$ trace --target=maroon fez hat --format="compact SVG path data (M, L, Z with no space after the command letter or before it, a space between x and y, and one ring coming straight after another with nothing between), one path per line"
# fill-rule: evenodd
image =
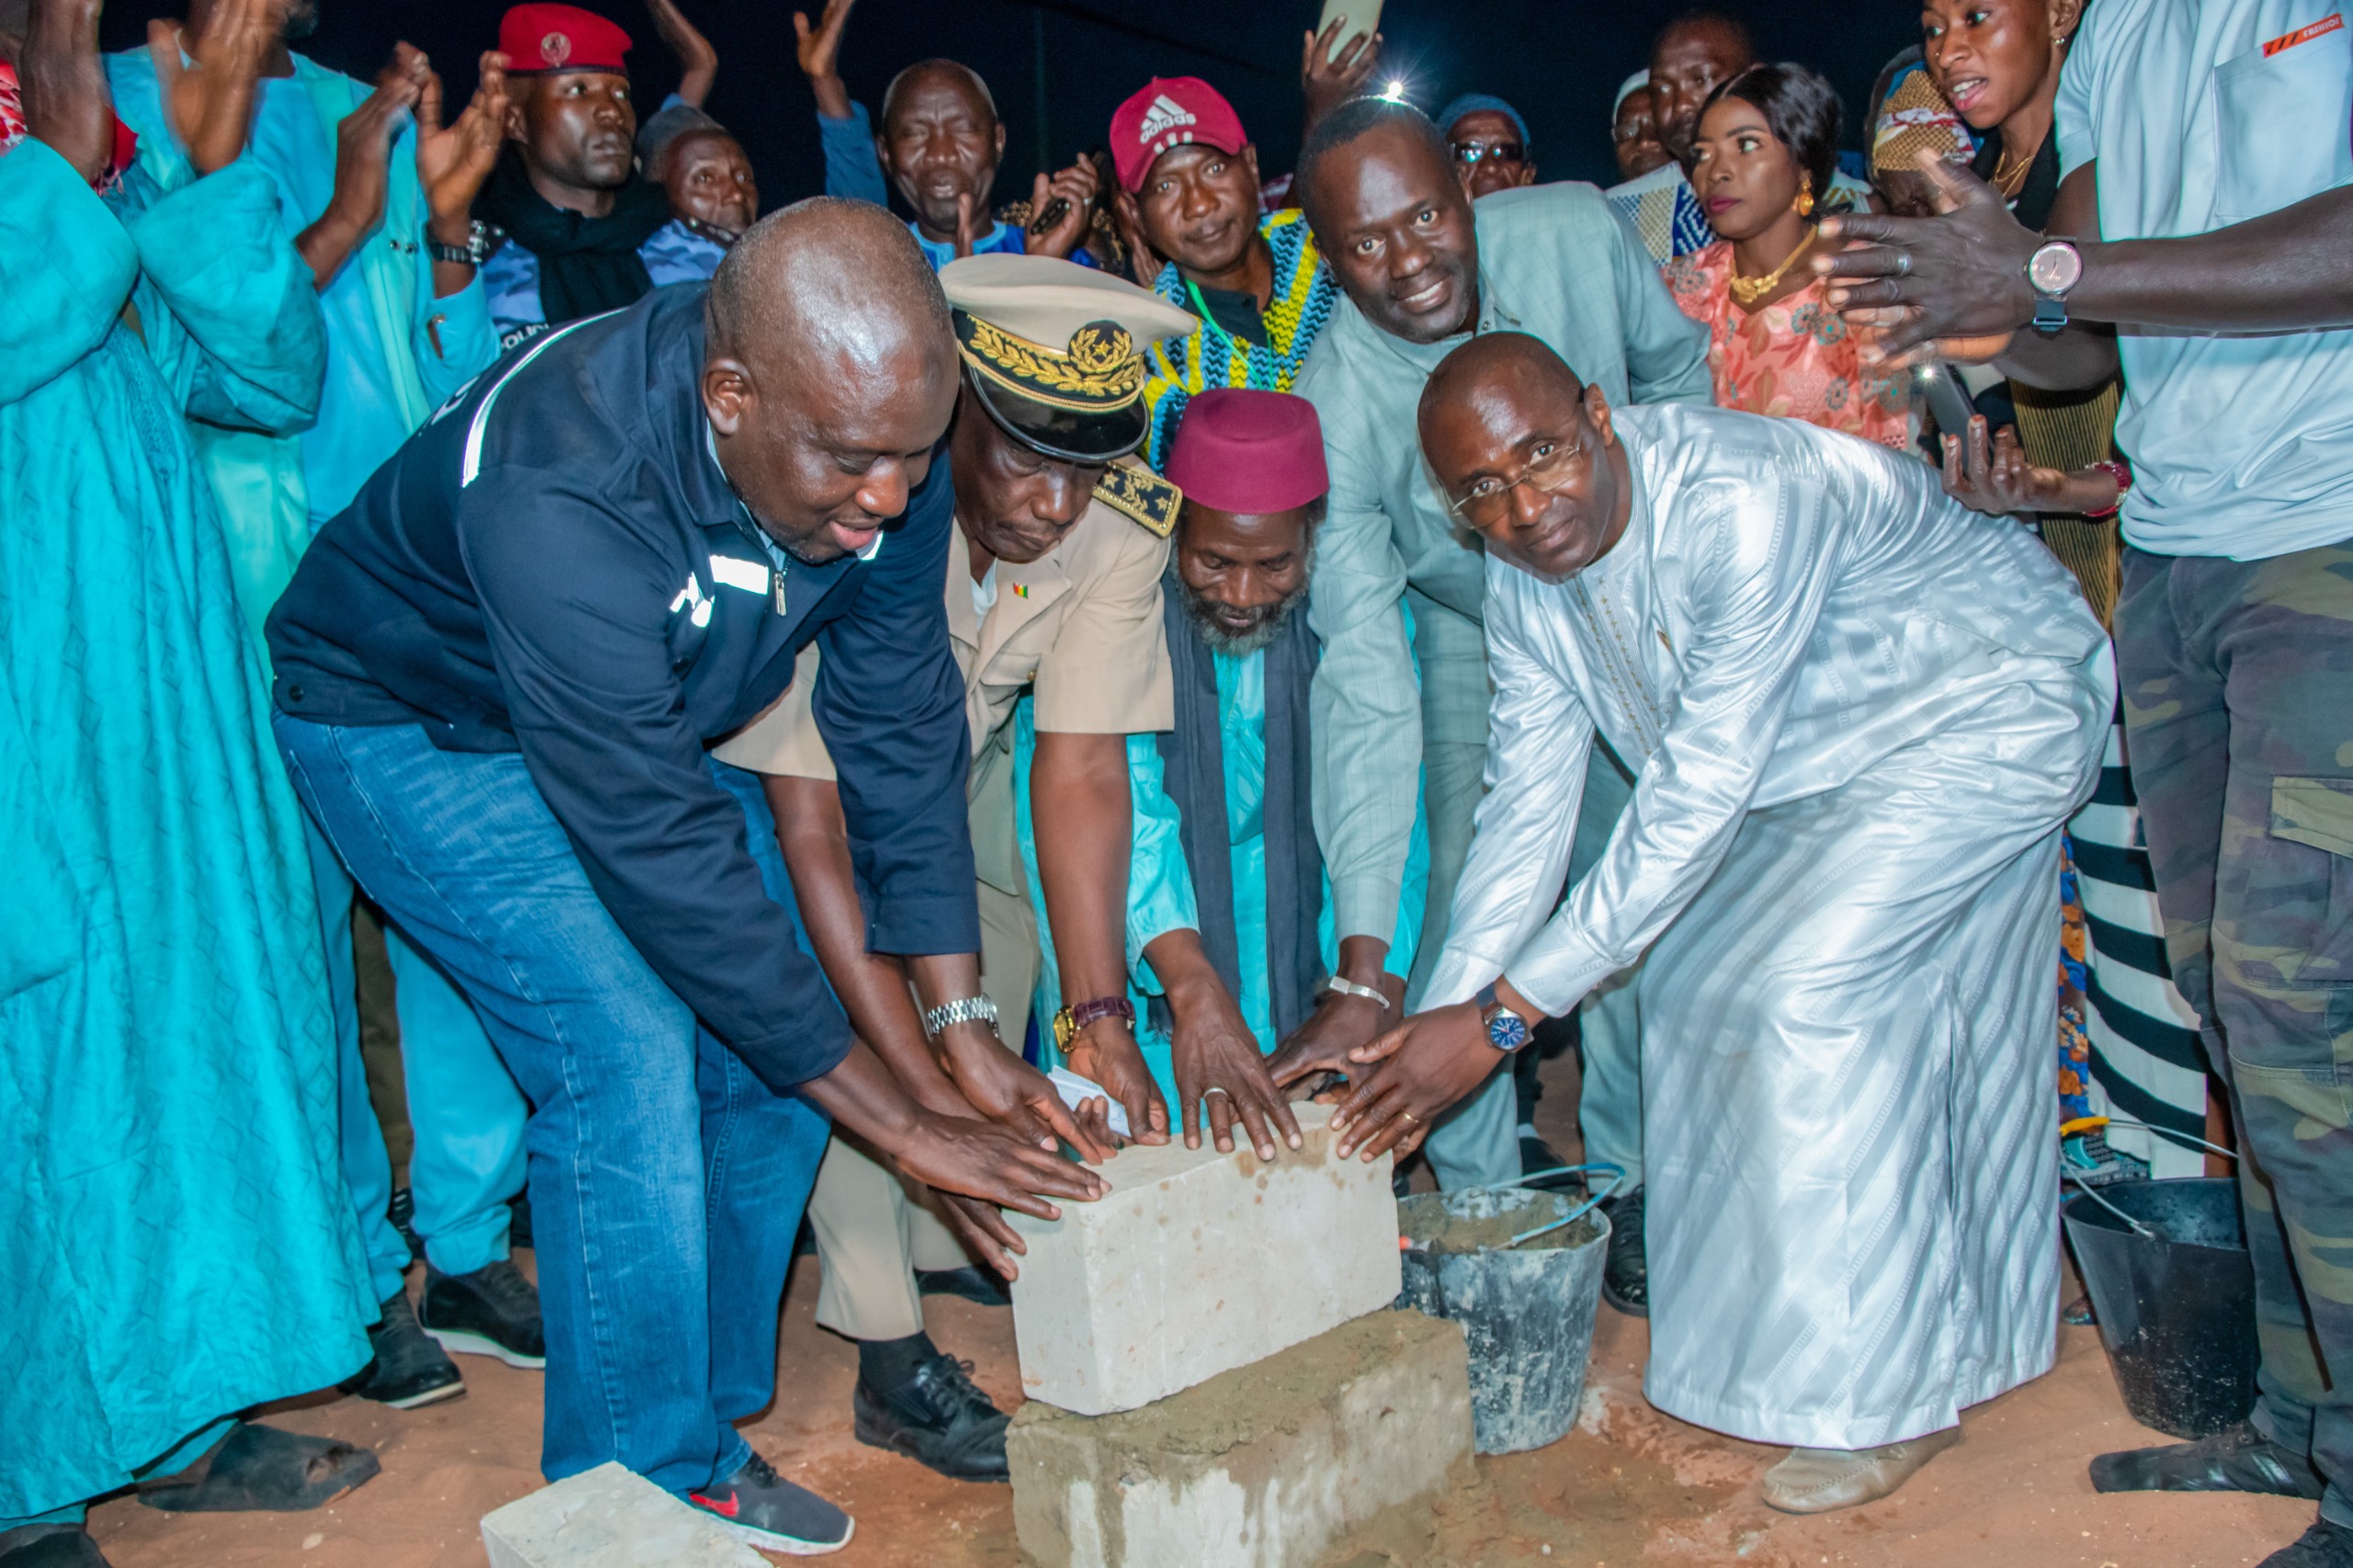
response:
M1188 402L1173 441L1165 473L1190 500L1221 512L1263 516L1305 506L1325 494L1329 485L1320 420L1313 404L1296 394L1222 386L1195 393Z

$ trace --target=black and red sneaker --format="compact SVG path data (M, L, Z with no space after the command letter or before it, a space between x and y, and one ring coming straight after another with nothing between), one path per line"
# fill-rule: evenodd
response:
M821 1497L779 1477L772 1466L755 1450L739 1470L724 1481L688 1494L689 1503L716 1520L728 1532L758 1550L794 1556L824 1555L840 1550L850 1541L856 1526L850 1517Z

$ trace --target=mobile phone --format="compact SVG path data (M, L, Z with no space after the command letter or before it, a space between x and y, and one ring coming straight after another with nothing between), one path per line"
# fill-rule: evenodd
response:
M1382 0L1325 0L1316 29L1318 38L1336 20L1346 21L1339 35L1334 41L1328 59L1336 57L1346 50L1352 39L1377 32L1382 6Z
M1951 366L1938 360L1924 365L1915 372L1925 395L1927 407L1940 434L1965 441L1976 409Z
M1061 222L1069 212L1071 204L1066 198L1055 197L1046 203L1043 209L1033 217L1028 226L1028 233L1033 237L1045 235Z

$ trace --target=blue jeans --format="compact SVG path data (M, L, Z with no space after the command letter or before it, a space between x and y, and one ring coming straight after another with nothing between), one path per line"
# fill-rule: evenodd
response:
M795 1233L831 1130L822 1110L765 1088L653 971L602 904L519 756L442 753L415 726L326 727L277 714L272 722L300 795L359 885L467 993L534 1108L526 1131L543 1321L548 1343L542 1470L553 1481L614 1460L679 1494L733 1473L750 1451L732 1424L766 1407L774 1393L778 1318ZM748 835L773 898L792 910L767 808L745 800Z
M524 1130L529 1108L468 1000L426 956L389 925L383 932L394 979L408 1115L415 1140L410 1164L415 1225L432 1266L446 1274L467 1274L508 1256L509 1202L524 1188ZM313 872L322 915L337 1050L342 1155L378 1301L400 1291L410 1252L387 1215L393 1181L389 1154L369 1093L362 1053L352 941L353 881L313 823L306 819Z

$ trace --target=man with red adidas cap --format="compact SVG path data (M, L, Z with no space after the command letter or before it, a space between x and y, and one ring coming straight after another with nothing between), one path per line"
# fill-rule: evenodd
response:
M508 241L483 264L483 277L503 349L566 322L625 307L659 286L710 278L722 249L674 222L666 191L635 171L636 115L624 61L632 40L620 27L580 6L535 2L511 6L500 23L500 50L510 61L506 136L510 146L475 203L477 216L505 231Z
M1121 221L1140 233L1152 254L1168 258L1150 285L1160 296L1199 315L1203 324L1189 336L1155 345L1148 353L1145 397L1153 416L1146 455L1163 468L1189 397L1211 387L1241 387L1286 392L1329 315L1337 290L1315 249L1304 214L1295 208L1261 214L1257 155L1231 104L1204 80L1181 77L1152 79L1115 110L1108 133L1119 188L1112 198Z
M1250 1051L1280 1054L1267 1067L1279 1081L1290 1062L1336 1062L1397 1022L1420 931L1427 851L1410 865L1389 939L1358 937L1337 943L1313 821L1309 695L1318 646L1302 609L1328 483L1320 421L1313 405L1289 393L1214 387L1191 399L1171 442L1167 474L1185 493L1163 605L1176 703L1173 728L1128 741L1135 821L1127 926L1142 958L1131 977L1140 1046L1165 1095L1200 1105L1221 1148L1238 1120L1229 1086L1187 1079L1200 1052L1178 1062L1172 1051L1172 998L1217 994L1219 1007L1180 1006L1193 1019L1222 1013Z

